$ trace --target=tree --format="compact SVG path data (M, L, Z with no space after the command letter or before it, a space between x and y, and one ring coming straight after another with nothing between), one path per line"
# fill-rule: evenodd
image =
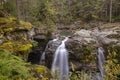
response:
M19 4L19 0L16 0L16 4L17 14L17 23L20 24L20 13Z
M110 0L110 17L109 21L112 22L112 0Z

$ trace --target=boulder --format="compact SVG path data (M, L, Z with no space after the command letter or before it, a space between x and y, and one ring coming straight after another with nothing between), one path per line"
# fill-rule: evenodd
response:
M51 68L52 63L54 56L55 52L57 48L61 43L61 40L56 40L58 41L50 41L48 44L48 46L46 50L45 51L45 63L48 68Z
M96 64L97 62L97 51L98 47L102 47L104 49L105 53L110 53L107 51L114 47L111 46L117 46L117 51L119 54L119 50L118 48L120 45L120 38L118 29L117 31L113 30L115 31L110 30L112 29L100 31L96 29L94 30L87 30L83 29L79 31L76 31L73 35L69 37L68 42L67 40L65 44L66 46L67 51L68 49L69 57L69 61L70 69L73 70L73 66L74 66L74 70L80 70L93 71L93 73L96 69L97 70ZM49 42L49 46L45 52L46 54L46 58L45 63L46 61L46 66L50 68L51 66L54 55L57 48L61 43L61 41L64 39L59 39L61 40L54 41L50 43ZM107 56L107 54L104 55Z
M92 65L90 64L95 65L96 57L95 57L97 50L97 43L96 41L91 35L92 32L87 30L81 29L83 30L78 31L71 37L69 39L66 43L66 47L69 53L69 59L71 68L71 70L73 65L74 67L74 69L77 70L87 70L91 68L92 67L92 68L96 68L93 66L90 66Z

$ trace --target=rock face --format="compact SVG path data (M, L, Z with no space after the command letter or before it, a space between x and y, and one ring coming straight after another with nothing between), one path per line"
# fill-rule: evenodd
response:
M4 17L0 17L0 49L5 49L12 53L15 53L15 55L19 55L20 56L24 59L26 60L30 49L31 49L32 46L31 41L32 40L29 34L30 29L32 28L32 24L31 24L28 22L20 21L20 24L18 24L16 23L16 19L13 17L6 17L8 18Z
M57 48L61 43L61 40L56 40L58 41L52 41L48 43L48 47L45 52L45 63L48 68L51 68L51 65L53 60L54 54Z
M120 33L119 31L120 29L114 30L114 31L110 29L108 30L100 31L96 29L94 30L85 30L83 29L79 31L76 31L73 35L69 37L69 40L65 43L69 54L69 63L71 67L72 70L79 70L92 71L97 70L96 64L97 58L97 51L98 47L103 47L103 50L104 48L106 54L105 54L106 56L109 52L108 51L114 46L120 47ZM46 53L46 66L51 67L52 61L56 48L61 44L61 40L57 40L57 41L50 43L48 48L45 53ZM117 49L118 55L120 52L118 50L120 49Z

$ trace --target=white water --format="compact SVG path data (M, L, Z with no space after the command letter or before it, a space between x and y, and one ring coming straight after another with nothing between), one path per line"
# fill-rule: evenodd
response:
M62 42L62 43L57 49L55 53L52 65L52 74L54 79L57 80L68 80L69 67L68 62L68 53L65 47L65 43L68 39L69 38L65 38Z
M48 42L44 51L40 59L40 63L41 62L45 61L45 52L48 47L48 44L51 42L57 41L58 39L57 37L56 39L52 39L54 40Z
M105 59L104 52L101 47L99 48L98 49L98 67L100 71L102 78L104 78L104 72L105 74L103 66L105 62Z

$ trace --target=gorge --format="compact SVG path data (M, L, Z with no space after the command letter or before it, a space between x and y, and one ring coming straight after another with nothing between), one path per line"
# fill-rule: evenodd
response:
M120 80L120 0L0 0L0 80Z
M53 78L61 78L59 79L62 80L67 80L59 77L61 76L60 75L64 74L63 71L66 72L68 71L68 66L66 69L65 65L69 64L69 68L70 72L73 71L84 71L86 72L88 76L85 78L88 80L91 78L92 80L102 80L106 77L104 76L105 74L104 67L102 66L105 66L107 62L105 60L106 54L104 54L106 50L103 51L103 49L110 48L105 45L107 44L113 43L113 45L119 45L119 40L111 39L108 37L106 36L114 34L118 34L118 32L106 31L107 32L101 31L103 32L86 30L83 29L75 33L73 36L69 36L69 38L67 40L63 38L65 37L60 36L59 39L55 40L53 38L52 42L47 45L48 46L50 46L45 49L45 65L50 69L52 69L52 73L54 73ZM66 59L63 59L65 57L63 57L62 53L66 53L66 51L67 50L69 62L66 62ZM65 49L61 47L65 47L66 45L66 50ZM61 67L65 66L63 70ZM103 42L107 40L109 42ZM63 60L63 62L61 62L61 59ZM59 74L59 69L60 69L60 73ZM67 76L69 74L67 73L66 73ZM101 46L103 47L98 47ZM62 56L62 58L61 58L60 57ZM58 74L57 72L58 69ZM96 38L97 36L97 40ZM60 54L61 52L61 56ZM62 66L60 67L58 66ZM90 76L91 73L91 77Z

